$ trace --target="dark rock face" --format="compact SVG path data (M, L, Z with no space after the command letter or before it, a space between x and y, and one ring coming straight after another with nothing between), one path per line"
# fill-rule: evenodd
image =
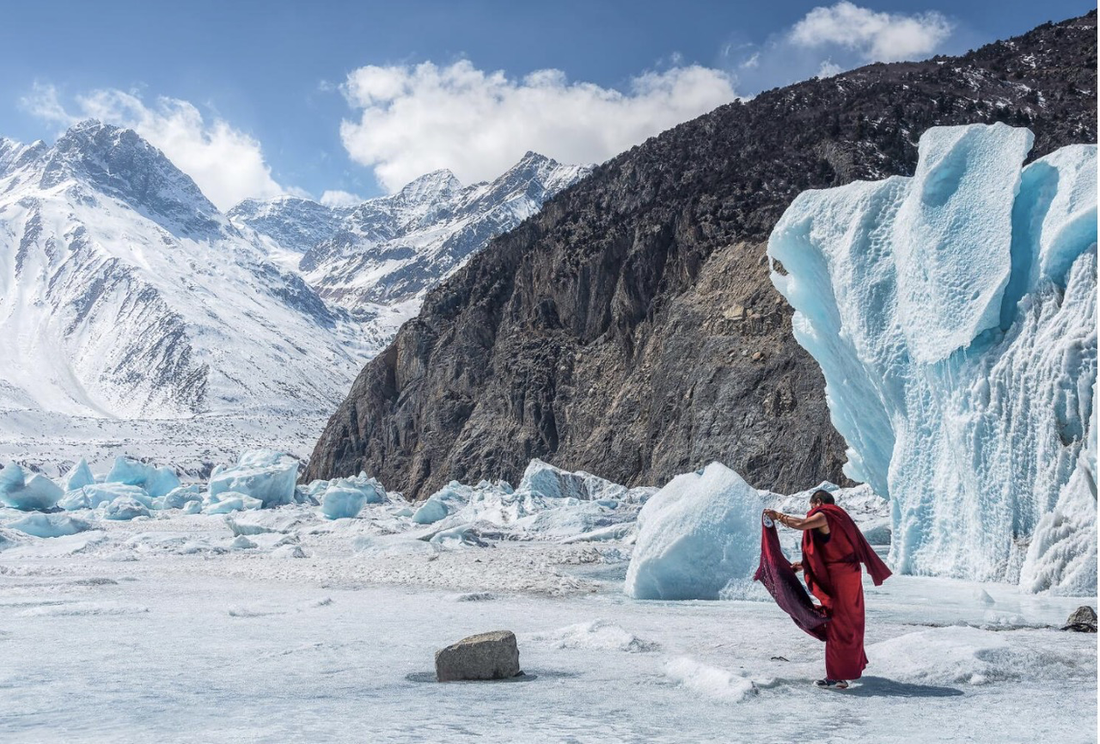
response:
M748 103L733 103L652 139L602 165L588 178L547 202L541 213L494 241L451 279L429 294L419 317L406 324L390 347L363 370L317 444L303 479L328 478L366 471L412 498L424 497L451 479L516 478L533 456L629 485L660 483L716 459L734 468L756 487L788 492L841 477L845 445L830 423L820 371L791 335L790 311L768 280L765 253L768 232L800 191L913 172L919 135L930 126L999 121L1030 127L1036 136L1033 158L1070 143L1096 142L1096 17L1094 13L954 58L868 67L824 80L816 79L762 94Z
M465 680L487 680L506 679L520 675L519 654L516 637L511 631L495 631L469 637L436 652L435 659L437 680L443 682Z

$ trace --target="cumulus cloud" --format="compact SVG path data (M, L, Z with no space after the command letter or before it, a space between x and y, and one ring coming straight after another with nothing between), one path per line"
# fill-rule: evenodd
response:
M365 66L350 73L342 89L349 104L358 111L358 119L341 122L341 137L352 160L372 168L380 184L392 191L427 172L447 167L466 183L495 177L519 160L527 150L533 150L567 163L598 163L660 132L736 98L731 77L722 71L696 66L679 66L660 72L647 72L631 80L625 93L586 82L570 82L561 70L540 70L518 79L499 71L487 72L464 60L444 67L428 62L414 66Z
M134 130L160 150L178 167L192 178L204 193L219 209L226 210L246 198L267 198L286 193L302 194L301 190L284 188L275 181L265 160L260 143L252 136L235 128L217 116L208 122L194 105L183 100L160 96L149 106L136 94L114 89L101 89L76 97L75 109L69 111L61 102L57 91L53 86L36 85L30 94L19 101L25 110L48 121L67 127L78 120L92 118Z
M953 26L947 18L938 12L932 11L910 15L879 12L843 0L829 7L816 7L792 27L789 38L794 44L810 48L836 46L856 51L868 62L877 61L886 62L912 59L928 55L936 49L951 33Z
M354 206L364 202L363 198L355 194L341 190L327 190L321 195L320 203L326 206L333 207L339 207Z

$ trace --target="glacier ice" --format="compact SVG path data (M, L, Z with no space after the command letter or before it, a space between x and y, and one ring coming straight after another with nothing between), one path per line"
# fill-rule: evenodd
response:
M73 511L83 509L96 509L102 504L109 503L118 499L128 499L139 503L148 508L153 507L153 500L144 489L138 486L119 483L100 483L86 486L66 493L57 505L68 511Z
M85 458L81 458L78 463L74 464L67 473L63 476L61 485L65 492L73 491L87 485L91 485L95 483L95 479Z
M241 455L236 465L223 469L216 469L210 478L208 486L210 495L214 496L229 491L240 493L260 500L265 508L295 503L295 488L298 471L298 462L291 456L272 450L247 451Z
M202 501L203 498L201 488L197 483L175 488L162 497L153 500L153 506L157 509L183 509L188 502Z
M63 514L55 514L33 513L6 525L6 527L17 530L26 534L42 538L49 538L70 535L91 529L91 524L85 520L73 518Z
M367 502L366 495L363 491L359 489L336 486L331 486L324 491L322 503L322 512L328 519L353 518L359 514Z
M27 477L25 471L17 463L9 462L0 472L0 502L13 508L25 511L46 510L53 508L64 495L64 491L57 484L40 474L33 474Z
M628 569L624 591L636 599L682 600L687 599L718 599L721 591L732 581L750 579L759 561L760 516L764 507L761 493L750 486L734 471L719 463L712 463L701 470L676 477L649 499L638 515L638 536Z
M117 483L141 487L150 497L157 498L165 495L181 485L179 479L171 469L164 467L159 468L134 459L120 456L116 458L114 464L105 479L105 483Z
M411 518L414 523L427 525L440 521L463 508L473 499L474 488L464 485L457 481L451 481L450 483L431 495L421 504L413 514ZM513 491L510 486L504 484L506 488L502 489L506 495Z
M313 483L305 490L308 495L320 500L323 514L330 519L356 517L365 505L383 503L386 499L386 491L377 480L368 477L364 472L355 477L338 478L331 481L324 481L324 488L313 489Z
M1031 590L1073 594L1096 593L1095 383L1096 379L1096 147L1073 145L1022 166L1033 139L1029 131L997 124L929 129L921 139L915 175L800 194L770 235L771 280L794 308L793 334L822 367L832 421L848 444L846 474L891 499L891 564L904 573L1019 582Z
M258 509L263 508L264 504L263 500L242 492L230 491L222 491L217 494L212 493L202 502L202 514L227 514L232 512Z
M141 517L150 517L150 511L148 505L136 499L125 496L120 496L111 501L105 503L100 507L99 512L102 518L110 520L126 521Z

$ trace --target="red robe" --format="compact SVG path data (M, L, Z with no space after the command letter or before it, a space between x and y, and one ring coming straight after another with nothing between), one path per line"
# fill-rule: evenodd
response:
M875 585L879 585L892 574L887 566L877 556L849 515L838 506L826 504L814 508L807 514L808 518L820 512L825 514L830 531L826 536L815 529L803 532L802 561L806 584L821 603L829 617L826 627L826 677L833 679L853 680L860 677L868 662L864 649L865 612L860 563L865 565Z

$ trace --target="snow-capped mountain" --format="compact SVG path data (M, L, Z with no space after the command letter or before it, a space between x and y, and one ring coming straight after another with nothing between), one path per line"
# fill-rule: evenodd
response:
M507 232L538 211L548 198L588 174L590 167L565 165L530 151L517 164L495 180L464 187L448 169L421 176L394 195L368 200L353 208L334 208L288 196L264 202L249 200L234 208L228 215L236 225L252 229L268 242L270 257L285 265L301 252L297 266L308 283L322 297L354 312L375 302L387 305L410 302L457 269L492 237Z
M72 128L52 146L0 141L0 346L0 407L126 418L160 418L261 406L288 409L326 408L343 391L351 374L381 339L363 338L361 325L330 309L299 276L281 270L268 260L262 247L242 233L206 199L192 180L134 132L87 121Z
M0 138L0 429L2 455L36 464L63 451L76 457L88 452L108 458L133 438L160 442L158 456L192 470L239 448L277 440L283 448L303 455L359 368L392 338L401 323L418 311L419 293L445 277L496 233L512 228L553 193L586 173L532 154L495 182L464 188L448 173L430 173L394 195L350 207L331 207L296 197L240 203L229 215L220 213L188 176L134 132L90 121L74 126L51 146L38 142L28 145ZM188 417L187 430L173 420Z

